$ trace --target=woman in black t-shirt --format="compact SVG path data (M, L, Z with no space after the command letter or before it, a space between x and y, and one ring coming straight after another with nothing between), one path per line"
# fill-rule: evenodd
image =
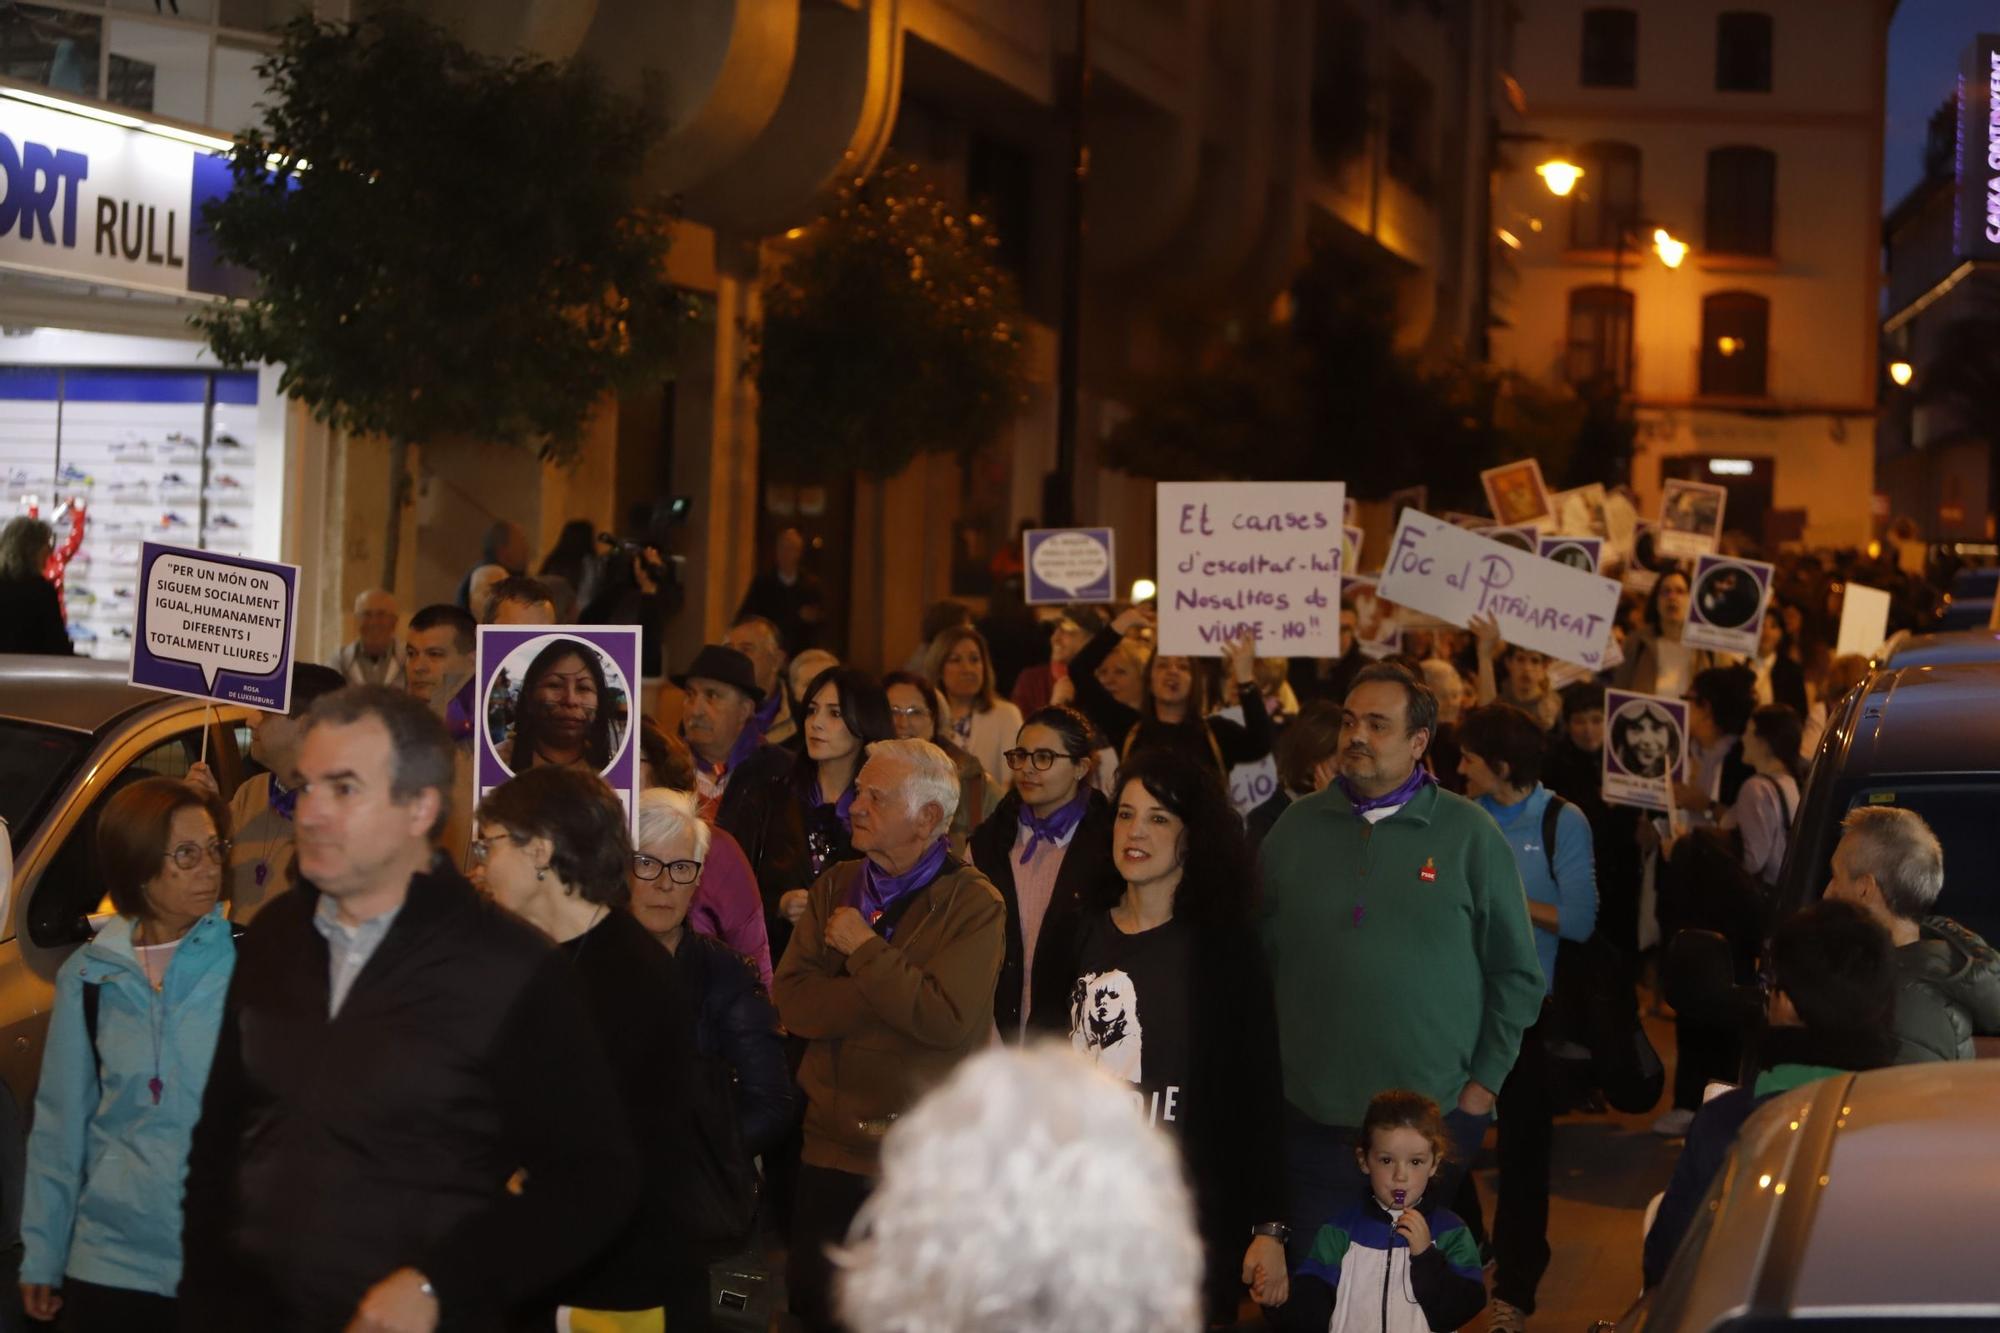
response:
M1252 1236L1252 1229L1283 1217L1280 1150L1282 1089L1271 982L1248 916L1252 873L1241 823L1212 767L1175 750L1149 749L1133 755L1117 779L1112 853L1125 889L1117 905L1080 923L1076 972L1068 1014L1033 1011L1032 1025L1067 1026L1071 1044L1108 1072L1129 1082L1150 1121L1176 1135L1189 1166L1207 1257L1207 1305L1210 1322L1232 1323L1246 1283L1261 1304L1282 1305L1286 1288L1282 1233Z

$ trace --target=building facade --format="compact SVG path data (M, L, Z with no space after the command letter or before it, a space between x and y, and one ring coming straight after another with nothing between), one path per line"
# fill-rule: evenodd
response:
M1752 9L1727 0L1696 0L1617 6L1570 0L1521 0L1513 50L1524 106L1496 177L1495 225L1504 249L1493 348L1498 361L1556 382L1609 378L1630 396L1639 428L1631 477L1643 511L1656 507L1663 478L1719 483L1730 491L1725 525L1763 544L1864 545L1871 537L1879 314L1878 212L1888 0L1764 0ZM1584 170L1567 199L1554 198L1532 166L1559 156ZM1670 268L1655 245L1660 233L1687 247Z

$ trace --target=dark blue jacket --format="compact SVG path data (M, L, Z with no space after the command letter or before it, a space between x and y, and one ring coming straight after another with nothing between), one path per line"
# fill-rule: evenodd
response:
M745 1149L755 1157L775 1145L793 1120L796 1094L775 1011L759 979L754 963L714 938L686 929L676 959L686 984L696 1000L696 1042L701 1054L721 1059L734 1073Z

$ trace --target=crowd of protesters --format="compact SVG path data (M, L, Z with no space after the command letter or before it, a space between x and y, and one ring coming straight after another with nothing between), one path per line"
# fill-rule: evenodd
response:
M97 823L98 867L116 917L61 967L29 1148L20 1290L27 1314L74 1329L673 1329L708 1326L713 1263L754 1271L781 1245L790 1317L805 1330L897 1328L896 1308L962 1309L938 1328L1187 1328L1261 1316L1280 1329L1524 1327L1547 1267L1556 1116L1608 1093L1591 1015L1635 1005L1659 944L1687 925L1720 931L1753 967L1763 934L1745 907L1782 865L1813 737L1858 670L1829 652L1841 579L1889 580L1852 562L1788 558L1757 655L1739 662L1683 645L1688 579L1670 567L1620 614L1616 672L1558 686L1543 655L1501 641L1494 624L1410 632L1401 651L1370 661L1346 613L1336 658L1261 661L1246 637L1209 662L1155 652L1151 609L931 608L910 663L883 676L840 662L824 645L824 600L789 530L723 638L676 665L678 726L636 721L643 789L622 809L590 735L517 728L507 783L476 793L471 776L476 626L632 617L657 629L671 576L650 547L599 556L588 524L572 524L533 577L524 534L497 523L453 602L408 617L380 590L355 603L356 638L327 665L294 666L290 713L257 716L249 777L225 797L205 765L119 789ZM1656 1282L1740 1122L1760 1099L1824 1070L1968 1056L1974 1033L2000 1031L2000 961L1979 937L1930 911L1945 874L1937 839L1913 811L1874 806L1849 816L1825 902L1779 927L1769 957L1777 979L1751 1085L1703 1104L1706 1083L1738 1081L1745 1032L1711 1014L1677 1014L1673 1099L1654 1129L1688 1142L1645 1254ZM1686 699L1692 762L1668 833L1601 792L1607 683ZM1470 1170L1497 1119L1498 1192L1489 1224ZM1231 777L1269 763L1275 786L1246 799ZM1056 1258L1108 1255L1102 1282ZM1926 594L1906 580L1896 615L1914 615Z

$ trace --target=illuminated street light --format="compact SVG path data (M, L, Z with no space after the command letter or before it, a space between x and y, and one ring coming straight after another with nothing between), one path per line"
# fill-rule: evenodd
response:
M1554 159L1538 165L1535 169L1553 195L1567 197L1585 173L1581 167L1562 159Z
M1136 606L1153 600L1157 595L1157 587L1153 580L1141 578L1134 581L1131 590L1131 602Z
M1688 250L1687 244L1674 238L1663 228L1659 228L1653 233L1654 250L1668 269L1677 269L1686 257Z
M1898 360L1888 364L1888 372L1891 379L1898 387L1906 387L1910 384L1913 377L1913 366L1908 361Z

